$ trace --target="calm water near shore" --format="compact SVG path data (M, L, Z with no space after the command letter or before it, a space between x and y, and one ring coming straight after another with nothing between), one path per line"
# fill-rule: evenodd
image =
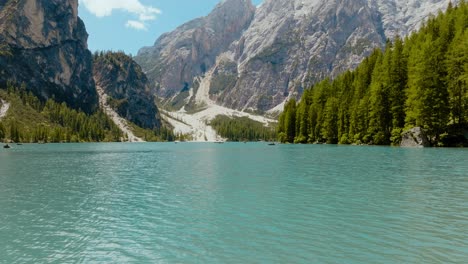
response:
M228 144L163 143L113 144L56 144L15 146L11 149L0 149L0 263L91 263L95 262L114 263L468 263L468 149L410 149L383 147L363 147L316 145L288 145L268 146L264 143Z

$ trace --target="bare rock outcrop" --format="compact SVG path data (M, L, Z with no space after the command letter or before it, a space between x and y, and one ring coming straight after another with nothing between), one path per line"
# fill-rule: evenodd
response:
M404 132L402 135L402 140L400 146L403 147L430 147L431 145L425 132L422 128L418 127L416 127Z
M181 26L172 32L163 35L158 39L153 47L148 47L141 49L135 59L143 68L149 79L154 92L159 96L165 98L171 97L182 91L185 91L192 87L195 78L202 76L215 65L217 56L228 50L232 43L240 38L244 30L248 28L254 16L255 9L250 0L225 0L218 4L215 8L208 16L196 19Z
M9 0L0 4L0 87L4 87L9 80L18 85L23 83L37 96L43 99L53 98L57 101L66 103L73 108L82 110L89 113L97 109L98 99L92 75L92 56L87 47L87 40L88 36L83 22L78 16L78 0Z

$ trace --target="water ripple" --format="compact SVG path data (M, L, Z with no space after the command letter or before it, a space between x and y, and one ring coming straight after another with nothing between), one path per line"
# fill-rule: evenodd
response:
M310 146L280 146L273 148L260 144L225 144L221 146L208 144L109 144L51 145L26 145L8 152L0 149L0 263L39 263L48 262L71 263L348 263L465 263L468 259L468 151L456 149L409 149L370 147Z

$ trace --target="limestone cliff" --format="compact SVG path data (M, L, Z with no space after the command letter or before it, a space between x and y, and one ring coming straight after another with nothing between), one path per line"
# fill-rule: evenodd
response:
M446 7L450 0L433 0L429 1L409 0L266 0L257 8L253 8L250 0L224 0L206 17L194 20L159 38L153 47L141 49L136 60L140 63L150 79L152 88L158 96L167 101L180 100L182 92L187 96L195 94L199 83L210 83L210 99L221 105L234 109L264 112L280 104L290 97L299 97L304 89L328 76L335 76L342 71L355 67L375 48L384 46L387 38L392 38L397 34L405 36L418 27L424 19ZM191 102L186 97L181 102Z
M8 81L18 84L24 83L30 91L42 99L55 98L56 101L65 102L71 107L89 112L93 112L98 107L98 99L92 75L92 56L87 47L87 40L88 36L84 24L78 16L78 0L7 0L0 3L0 45L2 51L0 55L0 87L4 87Z
M203 75L215 65L217 56L229 49L234 41L238 40L241 36L243 32L250 24L253 18L255 12L255 8L249 0L229 0L220 2L208 16L191 21L181 26L174 31L163 35L158 39L153 47L143 48L135 59L143 68L148 76L155 93L161 97L171 97L192 87L195 78Z

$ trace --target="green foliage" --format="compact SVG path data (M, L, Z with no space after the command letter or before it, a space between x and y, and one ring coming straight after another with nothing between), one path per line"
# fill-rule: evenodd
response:
M321 142L347 144L359 144L396 145L400 143L403 129L418 126L424 128L435 145L447 145L443 142L454 141L452 134L462 135L468 128L468 4L462 0L457 7L449 6L446 13L441 13L436 17L431 17L420 30L404 40L397 36L393 43L389 41L384 51L377 49L353 71L343 73L332 81L327 79L316 84L311 88L305 91L299 103L292 100L285 105L284 111L279 118L278 136L282 141L292 143L310 143Z
M341 138L339 142L339 144L349 144L351 142L349 138L348 139L348 134L343 134L341 137Z
M246 117L230 117L222 115L218 115L215 119L212 120L210 124L217 132L221 136L228 139L230 141L260 141L258 140L270 141L275 139L275 127L267 127L263 124L259 122L250 119Z
M119 128L102 112L97 112L92 115L88 115L82 112L68 108L65 103L59 104L50 99L45 103L40 102L38 98L20 88L8 87L8 93L0 92L1 97L7 99L11 104L8 114L2 124L4 132L0 139L8 139L14 142L83 142L120 141L122 134Z
M4 141L4 140L6 136L6 129L2 122L0 120L0 141Z
M402 138L403 129L401 128L396 128L391 131L391 136L390 140L392 145L396 146L400 145Z
M278 131L278 133L283 133L287 136L285 142L293 143L294 141L295 136L296 132L296 102L293 98L285 105L285 109L279 120Z
M95 142L104 141L119 141L122 136L119 129L104 113L100 111L90 116L78 111L68 108L65 103L59 104L52 100L48 100L43 108L42 113L46 118L59 126L49 130L49 141L54 142L66 142L70 136L75 136L80 141L91 141ZM106 138L106 130L109 134Z
M451 117L453 122L460 130L463 124L468 124L468 114L467 116L468 108L468 29L467 31L458 33L451 45L450 45L446 62L447 68L447 82L451 112Z
M326 139L327 143L334 144L338 143L338 107L339 107L338 103L338 99L334 97L330 97L325 105L324 112L324 117L322 130L322 134L325 139Z
M60 104L51 99L45 102L42 102L30 92L28 92L23 84L19 89L11 84L7 84L7 90L0 90L0 97L11 103L8 114L0 123L0 141L10 140L14 142L49 142L53 143L66 142L116 142L124 140L126 136L104 112L98 111L91 115L70 108L64 103ZM166 127L156 128L152 130L141 128L134 124L129 122L135 135L148 141L173 141L175 137L172 131Z
M383 145L388 144L391 130L392 122L390 94L390 74L391 68L392 46L390 42L385 53L379 57L373 72L372 79L370 86L370 99L369 120L368 135L372 137L372 142L377 145Z
M180 140L182 136L176 137L171 129L167 128L166 126L162 126L159 128L154 128L153 130L147 129L142 128L136 125L137 124L130 123L131 129L132 127L132 132L138 137L148 142L170 142L175 140L178 139Z
M406 98L405 91L407 84L408 77L407 60L407 55L404 51L404 44L402 40L397 36L395 40L391 61L390 76L390 80L389 84L392 120L392 127L397 128L403 128L405 124L405 119L406 115L405 110L405 100Z
M286 133L282 132L278 134L278 141L282 143L287 143L287 138Z
M439 49L433 42L427 39L416 49L410 57L408 88L407 111L407 117L406 121L408 126L419 126L423 128L427 131L430 138L437 137L444 132L448 122L449 113L448 104L448 91L444 81L443 66L444 58Z
M65 103L60 104L50 99L44 103L30 93L26 91L25 87L18 88L8 85L8 92L0 91L0 96L10 102L11 104L7 117L3 120L2 124L4 132L0 139L6 139L15 142L83 142L120 141L123 135L118 127L102 112L97 112L92 115L88 115L82 112L67 107Z
M115 70L119 72L128 73L129 69L127 68L135 65L131 55L127 55L125 52L121 51L116 52L110 51L96 51L93 55L93 59L95 64L112 65ZM135 78L138 79L146 78L140 66L138 66L133 68L136 74Z

